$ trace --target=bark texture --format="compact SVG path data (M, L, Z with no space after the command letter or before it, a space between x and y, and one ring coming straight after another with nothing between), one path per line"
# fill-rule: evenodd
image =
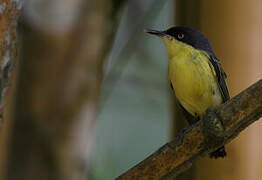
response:
M214 111L207 111L207 112L203 119L192 126L187 128L173 141L165 145L146 159L116 179L172 179L181 173L190 168L194 161L218 148L228 143L232 140L242 131L262 116L262 80L261 80L250 87Z
M17 56L17 31L16 33L17 27L17 21L20 14L20 12L22 5L22 0L0 0L0 51L1 49L0 62L1 67L0 70L0 131L3 122L3 118L4 112L6 106L7 98L7 91L10 84L11 71L16 60Z

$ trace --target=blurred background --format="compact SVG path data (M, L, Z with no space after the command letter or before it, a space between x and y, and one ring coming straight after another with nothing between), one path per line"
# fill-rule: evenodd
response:
M262 15L262 2L254 0L228 1L189 0L165 1L145 1L133 0L128 2L123 13L115 42L105 67L106 72L101 97L101 108L95 126L95 143L93 149L91 167L92 179L112 179L133 166L149 155L171 139L187 123L175 122L181 120L181 115L174 106L173 97L167 79L167 56L162 42L158 39L143 33L143 28L149 28L163 30L175 25L184 25L199 29L208 37L228 76L228 85L232 97L262 77L262 60L262 38L260 33L262 26L260 19ZM262 157L261 153L262 148L259 142L261 135L262 125L259 121L227 146L228 157L223 160L210 160L206 158L196 163L193 168L176 179L215 179L219 180L226 179L261 179Z
M152 38L143 32L144 28L148 28L165 29L172 25L173 19L173 8L174 2L170 1L143 1L129 1L123 13L114 46L108 59L105 66L105 75L102 88L100 110L95 127L95 142L92 157L92 179L112 179L142 160L168 141L171 134L172 107L170 86L167 77L167 56L163 44L156 38Z
M231 98L262 77L262 35L262 1L258 0L142 0L65 0L26 0L0 0L0 25L1 69L0 73L1 87L0 121L4 116L0 153L0 173L5 170L5 178L0 179L40 180L44 179L67 180L71 179L110 180L120 175L144 159L163 145L173 139L181 129L188 125L177 107L167 77L167 54L161 41L142 32L146 28L164 30L175 25L189 26L200 30L208 38L228 77L227 81ZM180 175L176 180L262 180L262 145L260 141L262 134L262 122L258 121L242 133L226 147L228 155L225 159L212 160L206 157L196 162L191 169ZM11 97L4 97L10 79L14 82L10 89ZM11 101L3 114L5 98ZM21 13L18 25L19 39L16 34L17 20ZM9 75L14 66L14 77Z

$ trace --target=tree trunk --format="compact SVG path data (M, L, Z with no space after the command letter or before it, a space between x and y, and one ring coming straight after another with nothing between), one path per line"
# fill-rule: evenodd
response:
M103 63L112 43L117 23L117 16L123 1L96 0L91 1L77 0L64 2L59 0L50 1L40 0L27 0L24 5L24 9L21 34L22 40L21 56L18 68L14 102L10 110L11 114L7 120L5 136L7 140L1 147L1 164L3 171L0 179L17 180L30 180L41 179L58 180L85 179L86 161L91 142L92 127L98 108L98 100L102 76Z
M1 49L0 62L1 66L0 73L0 130L1 130L4 112L6 108L7 96L7 92L9 85L10 87L11 72L12 69L17 57L17 35L16 31L17 25L17 21L20 14L20 12L22 5L22 1L20 0L13 2L10 0L0 0L0 51Z
M7 104L8 94L11 94L10 89L11 84L11 80L14 76L13 70L14 64L17 64L17 35L17 22L22 6L22 0L13 1L9 0L0 0L0 51L1 49L0 62L1 66L0 71L0 131L1 139L0 143L1 147L0 149L0 153L6 153L6 149L3 146L6 142L5 136L2 136L5 134L5 130L3 127L6 123L8 118L6 116L8 107L11 103ZM0 175L4 170L5 165L0 163ZM4 156L0 154L0 162L4 162Z

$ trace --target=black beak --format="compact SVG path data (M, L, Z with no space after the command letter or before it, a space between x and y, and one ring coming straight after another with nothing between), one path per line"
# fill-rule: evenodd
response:
M161 31L148 29L144 29L144 32L147 33L152 34L158 36L165 36L168 35L164 32L166 31Z

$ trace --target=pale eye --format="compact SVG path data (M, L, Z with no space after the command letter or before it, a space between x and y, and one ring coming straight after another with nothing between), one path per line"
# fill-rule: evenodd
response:
M179 38L177 39L183 39L184 38L184 34L183 33L179 33L177 37Z

